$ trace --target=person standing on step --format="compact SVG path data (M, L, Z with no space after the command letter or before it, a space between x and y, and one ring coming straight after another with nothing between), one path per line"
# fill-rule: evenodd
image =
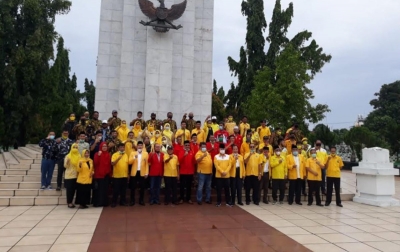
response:
M316 205L322 207L320 194L321 186L321 180L322 170L325 169L325 160L322 159L322 157L318 157L315 148L314 148L310 150L310 155L311 157L307 159L306 164L307 174L307 178L309 190L308 195L308 206L311 206L313 202L313 195L315 194L316 201Z
M167 154L164 155L164 170L165 192L165 199L164 204L167 205L171 202L175 205L178 205L177 198L177 184L179 180L179 162L178 158L174 153L173 147L168 145L167 150Z
M77 192L76 201L75 203L80 205L78 209L83 209L87 208L90 203L91 194L92 180L94 173L94 168L92 159L90 159L90 154L89 150L85 149L82 153L82 156L79 162L77 170L78 174L76 184L77 182Z
M269 204L268 199L268 191L270 176L269 170L270 162L270 157L269 150L270 150L268 146L263 146L262 151L260 155L260 161L263 172L262 175L259 188L260 188L259 197L261 200L261 195L263 191L263 203L265 204Z
M125 152L125 146L123 143L119 143L117 147L117 152L113 154L112 153L111 164L113 167L113 191L112 202L111 206L112 208L116 207L117 203L118 197L120 197L120 202L119 200L121 206L127 206L126 199L126 194L128 179L128 172L129 158Z
M148 161L149 162L149 166L150 172L149 170L150 186L150 205L156 204L160 205L160 191L162 179L164 171L164 153L161 152L161 145L157 143L155 143L154 148L155 153L150 153Z
M315 147L317 158L321 161L319 162L324 162L327 160L328 154L327 156L327 152L323 147L322 149L322 144L321 140L316 140L314 149ZM326 195L326 169L322 169L321 172L321 190L323 195Z
M145 205L144 200L144 193L146 185L146 180L149 174L148 152L143 150L143 142L139 141L137 144L137 151L133 151L130 155L129 162L132 166L129 183L130 182L131 195L130 202L130 206L135 206L135 193L137 185L139 185L139 204L143 206Z
M195 157L197 165L198 182L197 195L197 202L200 206L202 204L203 194L203 188L205 187L206 194L205 201L207 204L211 204L211 188L212 174L213 162L211 158L211 155L207 152L206 143L201 141L200 146L200 150L196 153Z
M51 190L52 189L51 184L51 182L57 158L58 152L59 151L55 140L55 133L56 132L52 131L48 134L47 138L43 139L39 142L39 145L42 149L41 175L41 190L47 189Z
M70 151L71 145L72 147L73 142L70 138L69 140L69 134L67 129L63 129L62 136L60 140L57 144L59 151L58 149L57 162L58 171L57 178L57 189L55 190L59 191L61 190L62 182L63 177L65 169L64 162L66 156Z
M271 175L272 181L272 190L273 204L275 205L277 202L278 198L277 193L279 189L279 204L283 204L283 202L285 194L285 190L286 186L285 181L287 179L287 175L288 171L287 170L286 159L281 154L281 150L277 145L275 148L275 155L270 158Z
M113 110L112 113L112 117L111 117L107 120L109 128L111 129L109 130L114 130L119 126L121 125L121 120L122 119L118 118L118 112L115 110Z
M195 154L190 148L190 141L186 140L184 142L184 150L178 154L180 169L179 168L180 176L180 203L181 205L184 201L190 204L194 204L191 200L191 191L196 162L195 158Z
M75 208L75 204L74 206L73 201L75 194L76 190L77 172L78 167L81 156L78 149L78 145L75 143L76 144L72 144L71 149L68 155L65 157L64 161L65 173L65 177L64 181L66 190L66 196L67 204L69 208Z
M192 119L194 118L194 116L193 112L190 112L188 116L189 116L189 119L187 119L187 115L186 112L183 116L182 121L185 121L187 126L187 128L191 133L192 134L193 134L192 130L196 127L196 122L197 124L196 120Z
M331 147L330 150L330 154L327 159L326 164L327 193L326 197L325 206L329 206L332 200L333 186L335 187L336 206L343 207L341 203L340 192L340 185L341 169L342 169L344 165L342 160L341 157L336 154L336 147Z
M80 132L80 134L78 136L78 148L81 154L83 151L84 150L89 150L90 148L89 142L88 144L85 139L86 139L86 133L84 132Z
M286 157L288 173L289 186L289 190L288 201L289 205L293 205L294 196L296 205L302 205L301 200L301 193L303 182L306 176L306 171L305 164L306 160L303 155L301 155L296 145L291 146L292 154L290 154Z
M63 129L66 129L68 132L69 138L72 140L76 140L76 136L73 131L74 128L76 124L77 124L76 119L75 113L71 113L67 119L64 123Z
M262 175L262 168L260 162L260 155L256 152L256 148L254 143L250 143L249 146L250 150L248 154L247 152L244 157L244 162L246 166L245 187L246 187L245 191L246 197L246 205L249 205L251 201L250 194L251 189L252 191L252 200L255 205L259 205L259 186Z
M172 112L168 112L167 115L167 119L163 120L162 125L165 125L167 122L170 126L171 131L175 133L177 130L177 126L176 121L171 118L173 118L173 114ZM158 126L157 129L160 129ZM185 120L185 124L186 126L186 122ZM184 121L183 119L182 122Z
M130 126L133 126L133 128L136 124L136 122L139 122L140 124L141 129L143 130L145 127L146 123L144 119L142 118L143 114L141 111L138 111L137 114L137 118L131 121L133 122L130 122Z
M90 146L90 156L93 161L96 153L100 150L100 145L103 141L102 140L102 133L101 131L97 131L94 137L95 138L91 140L89 144Z
M231 161L230 156L225 154L225 144L221 143L219 145L219 154L214 157L214 162L216 170L216 175L215 173L216 178L217 188L217 202L216 207L220 207L221 206L222 198L221 193L222 195L222 188L224 188L225 194L225 196L226 206L231 207L232 207L231 199L230 194L230 171L232 167L231 165Z
M108 190L110 182L110 176L112 175L111 166L111 156L108 150L107 143L103 141L100 145L99 150L94 156L94 186L92 198L93 206L96 207L104 207L108 206Z
M237 145L232 145L232 152L233 152L230 156L231 160L230 181L231 201L232 205L235 205L235 200L237 196L238 203L239 205L243 205L242 198L243 178L244 180L245 174L245 169L243 157L239 153L239 149Z

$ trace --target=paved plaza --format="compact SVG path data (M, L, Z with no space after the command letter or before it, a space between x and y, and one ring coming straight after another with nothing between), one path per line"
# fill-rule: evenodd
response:
M332 252L337 251L400 251L400 207L375 207L356 203L344 200L342 209L333 204L327 207L287 205L267 205L263 204L229 208L224 206L217 208L213 205L193 205L167 206L161 205L108 208L68 209L66 205L52 206L20 206L0 207L0 251L153 251L314 251ZM342 193L355 193L355 175L350 172L343 172ZM396 186L400 189L400 179L396 177ZM395 197L399 199L400 195L397 189Z

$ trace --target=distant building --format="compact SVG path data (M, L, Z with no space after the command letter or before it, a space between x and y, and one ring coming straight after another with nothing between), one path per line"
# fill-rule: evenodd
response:
M363 126L364 124L365 119L364 118L362 115L358 115L357 121L356 121L354 126L357 127Z

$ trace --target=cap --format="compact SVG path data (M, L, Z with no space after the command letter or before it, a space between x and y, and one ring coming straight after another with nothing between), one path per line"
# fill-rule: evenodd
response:
M303 141L308 141L308 139L304 137L302 140Z
M155 113L151 113L151 116L156 116L156 114Z
M113 110L112 113L118 113L117 110Z
M210 119L214 120L215 119L216 121L217 117L216 116L212 116L212 118Z
M239 127L238 126L234 126L234 129L239 129Z
M108 121L107 120L103 120L102 123L103 124L108 124Z

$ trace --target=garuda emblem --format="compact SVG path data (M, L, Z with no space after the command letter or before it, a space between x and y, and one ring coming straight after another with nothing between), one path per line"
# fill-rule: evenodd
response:
M186 8L187 0L185 0L179 4L172 5L170 9L167 9L165 6L164 0L157 0L161 3L159 7L155 8L153 3L148 0L139 0L139 5L142 11L146 16L150 18L149 22L140 21L142 22L139 22L145 26L152 26L155 31L164 33L169 31L170 29L174 29L178 30L178 29L182 28L182 25L175 26L172 21L179 19L183 14Z

